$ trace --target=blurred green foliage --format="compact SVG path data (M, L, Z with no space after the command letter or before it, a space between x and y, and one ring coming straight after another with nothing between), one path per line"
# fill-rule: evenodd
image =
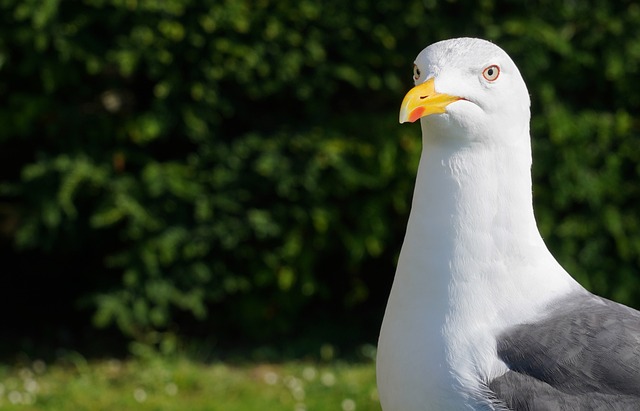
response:
M474 36L490 39L509 52L522 71L532 96L535 202L540 228L554 254L573 275L596 292L640 306L640 183L639 120L640 6L632 2L417 1L374 4L366 1L272 0L131 0L35 1L1 0L0 21L0 230L4 249L20 257L31 284L72 284L59 304L83 307L97 327L114 327L131 339L154 342L160 337L187 334L265 341L330 322L327 330L347 329L358 338L375 337L406 223L420 147L418 128L397 125L397 106L411 83L412 60L424 46L447 37ZM5 265L5 276L19 275Z

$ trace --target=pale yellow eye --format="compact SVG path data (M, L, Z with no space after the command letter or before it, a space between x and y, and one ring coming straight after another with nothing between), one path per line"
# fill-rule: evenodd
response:
M492 65L485 68L482 73L484 78L488 81L495 81L498 77L500 73L500 68L496 65Z
M415 81L419 80L421 73L420 69L414 63L413 72L413 77Z

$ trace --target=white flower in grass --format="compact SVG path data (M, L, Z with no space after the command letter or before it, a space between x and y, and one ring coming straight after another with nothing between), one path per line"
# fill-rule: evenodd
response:
M33 394L33 393L37 392L38 388L38 384L36 380L34 379L26 379L23 384L25 391L26 391Z
M295 400L300 401L304 400L305 394L303 383L301 380L293 376L287 376L283 379L285 384L290 391Z
M21 368L18 373L19 375L23 380L32 378L33 374L33 372L28 368Z
M305 367L302 374L304 379L308 381L312 381L316 378L317 374L317 370L313 367L309 366Z
M136 388L133 393L135 400L141 403L147 400L147 394L145 390L141 388Z
M301 380L293 376L285 376L284 381L285 385L290 389L294 389L298 387L302 387L302 383Z
M293 396L295 400L300 401L304 400L305 396L305 392L303 388L301 387L296 387L291 390L292 396Z
M342 400L341 406L343 411L355 411L356 407L356 404L354 400L349 398Z
M176 395L178 392L178 387L175 383L171 382L164 386L164 391L168 394L172 396Z
M268 385L276 385L279 379L278 375L274 372L273 371L269 371L264 374L263 379Z
M336 382L336 378L334 374L329 372L326 372L322 374L321 379L322 384L328 387L329 387L333 386Z
M13 404L18 404L22 403L22 394L18 391L13 390L15 391L9 391L8 397L9 401Z
M176 384L172 382L165 384L165 391L168 395L173 396L174 396L177 394L178 390L178 388Z

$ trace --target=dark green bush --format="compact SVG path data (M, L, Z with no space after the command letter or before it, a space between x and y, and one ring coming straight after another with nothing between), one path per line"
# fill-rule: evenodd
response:
M115 326L128 337L151 342L157 333L211 335L220 340L232 335L255 340L271 339L322 321L349 327L361 322L356 338L372 338L378 326L406 222L420 145L418 127L396 125L398 104L410 85L412 59L426 45L443 38L467 35L488 38L507 50L522 70L532 95L536 210L541 229L555 255L578 279L596 291L630 304L640 304L640 242L638 129L640 42L640 7L630 2L531 2L411 1L379 4L363 1L251 1L139 0L29 1L3 0L0 18L0 218L5 254L20 261L32 284L75 284L64 293L63 307L81 307L97 327ZM40 297L52 304L57 298L46 293ZM7 278L21 274L5 266Z

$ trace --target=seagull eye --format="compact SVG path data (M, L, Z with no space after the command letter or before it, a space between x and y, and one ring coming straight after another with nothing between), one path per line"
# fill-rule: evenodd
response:
M414 65L413 70L413 77L415 81L419 80L421 73L420 69L416 66L418 65Z
M488 81L495 81L498 77L500 73L500 68L496 65L492 65L485 68L482 73L483 77Z

